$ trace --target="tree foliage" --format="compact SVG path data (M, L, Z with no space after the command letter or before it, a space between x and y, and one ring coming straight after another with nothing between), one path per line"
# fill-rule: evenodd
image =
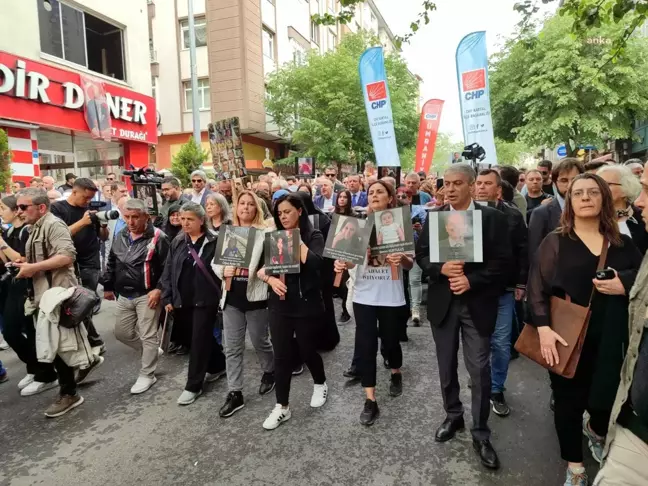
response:
M201 168L203 163L209 159L209 151L203 151L195 142L193 136L190 136L188 141L183 145L175 156L173 156L171 171L175 177L181 181L182 187L190 187L190 176L193 171Z
M526 161L534 157L534 150L522 141L515 141L509 142L495 137L495 143L498 161L498 165L512 165L517 167L521 165Z
M531 29L518 33L506 42L502 51L492 56L490 79L493 120L496 136L508 142L518 140L530 146L556 146L564 142L572 155L580 144L592 144L600 146L602 141L608 138L622 139L631 137L633 120L646 118L648 114L648 95L643 84L643 74L648 66L648 40L637 35L629 39L623 53L612 62L601 64L600 59L608 53L609 43L624 35L627 23L604 25L591 31L587 40L570 34L572 21L569 17L554 16L545 22L541 31L537 34Z
M9 149L8 136L4 130L0 128L0 191L6 192L11 183L12 170L11 169L11 150Z
M334 162L358 163L368 159L375 160L358 69L359 58L369 46L379 45L379 39L365 32L346 36L336 50L321 54L316 51L309 53L304 64L290 64L271 74L267 83L268 98L266 102L267 111L279 128L281 135L292 139L292 143L306 156L315 156L321 163ZM415 146L418 129L418 114L415 105L418 97L418 82L408 70L404 61L398 54L385 54L385 64L388 78L397 144L400 154L409 147Z

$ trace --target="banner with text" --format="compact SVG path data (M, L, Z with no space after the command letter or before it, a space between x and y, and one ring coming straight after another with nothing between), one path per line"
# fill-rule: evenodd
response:
M396 144L392 112L384 62L383 47L374 47L366 50L360 58L359 67L360 77L375 155L377 166L382 167L400 167L400 161Z
M423 171L427 173L431 165L433 159L438 132L442 109L444 104L444 100L433 99L426 102L423 106L420 119L419 134L417 145L415 172Z
M497 158L494 140L490 100L488 73L488 63L486 41L486 33L482 31L471 33L463 38L456 51L456 61L461 111L462 117L464 140L466 145L477 143L483 147L486 153L486 157L483 162L493 164L497 163Z

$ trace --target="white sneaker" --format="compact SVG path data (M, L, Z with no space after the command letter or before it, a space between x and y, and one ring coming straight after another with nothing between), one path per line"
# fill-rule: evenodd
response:
M267 430L273 430L277 428L280 424L290 419L291 417L291 413L290 408L283 408L281 404L277 404L263 424L263 428Z
M135 384L130 389L131 394L140 394L145 392L153 386L157 380L153 374L152 376L139 376Z
M6 350L10 348L9 344L5 341L2 335L0 333L0 350Z
M184 390L180 396L177 401L178 405L180 405L184 406L189 405L195 402L196 399L202 394L202 390L196 393L185 390Z
M323 406L326 402L328 393L328 387L326 383L319 385L315 383L310 405L310 406L314 408L318 408Z
M34 381L28 385L21 390L21 396L32 396L50 389L54 388L58 385L57 381L53 381L48 383Z
M35 381L34 380L35 375L33 374L27 374L17 385L19 390L23 389Z

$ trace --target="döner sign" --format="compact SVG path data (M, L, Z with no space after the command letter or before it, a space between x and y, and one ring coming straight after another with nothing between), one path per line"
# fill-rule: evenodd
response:
M12 92L15 97L38 101L47 104L51 104L48 94L50 87L50 80L42 74L35 71L27 71L25 62L17 59L15 71L0 62L0 94L8 94ZM106 92L107 101L112 118L145 125L146 121L147 108L144 103L126 97L112 96ZM64 92L64 98L63 107L76 110L82 108L85 102L83 90L78 84L67 82L61 85Z

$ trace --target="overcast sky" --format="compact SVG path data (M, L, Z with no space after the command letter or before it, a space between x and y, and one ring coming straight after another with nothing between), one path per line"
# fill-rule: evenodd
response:
M430 23L418 31L412 38L409 44L403 45L403 54L411 71L423 78L421 94L424 100L435 98L443 99L445 103L441 119L440 132L451 133L455 140L463 140L456 73L455 56L456 48L461 39L469 33L482 30L487 31L488 56L497 51L496 46L501 43L501 36L507 36L513 32L521 16L512 9L516 0L436 0L437 10L430 15ZM374 0L386 21L395 35L402 35L409 31L409 24L415 19L422 8L422 0ZM551 5L546 11L554 11L557 5Z

